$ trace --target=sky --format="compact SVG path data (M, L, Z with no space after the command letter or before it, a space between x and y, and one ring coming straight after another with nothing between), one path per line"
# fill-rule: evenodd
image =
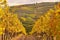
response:
M9 6L20 5L28 4L32 4L38 2L36 3L47 2L60 2L60 0L7 0Z

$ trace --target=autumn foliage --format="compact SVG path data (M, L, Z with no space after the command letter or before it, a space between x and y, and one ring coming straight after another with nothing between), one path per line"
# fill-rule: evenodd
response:
M0 9L0 35L5 34L6 31L13 34L14 33L22 32L23 34L27 35L26 32L26 31L19 19L18 20L17 14L10 13L8 9L8 7L2 8L1 6Z
M54 9L51 9L44 14L40 16L39 19L35 23L33 26L32 30L31 29L30 35L36 33L38 34L38 33L46 33L48 36L53 36L53 37L60 36L60 3L57 4L57 5L54 6ZM11 37L9 35L14 35L17 34L18 35L19 34L20 37L20 34L24 34L27 35L26 31L28 31L25 28L22 24L22 22L18 18L17 14L13 14L12 12L9 12L9 7L6 5L3 8L0 3L0 35L6 35L7 37ZM23 21L26 21L26 18L22 17L21 18ZM32 19L28 17L28 19ZM33 17L35 17L34 15ZM30 30L28 29L28 30ZM5 2L6 3L6 2ZM24 8L25 9L25 8ZM27 9L27 8L26 8ZM31 15L30 15L31 16ZM29 20L30 21L30 20ZM28 22L28 21L27 21ZM31 23L31 22L30 22ZM26 27L27 28L27 27ZM30 28L30 27L29 27ZM44 36L45 37L45 36ZM46 38L47 39L47 38ZM58 39L59 39L59 38Z
M58 33L60 36L60 4L58 2L58 5L56 5L55 4L54 9L50 9L49 12L48 10L46 14L45 12L45 14L40 16L40 18L36 21L34 26L33 27L31 32L29 33L31 34L38 33L45 32L49 35L53 36L57 36Z

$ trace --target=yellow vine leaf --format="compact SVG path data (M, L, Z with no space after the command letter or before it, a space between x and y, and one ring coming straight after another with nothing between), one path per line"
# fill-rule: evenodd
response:
M4 34L6 30L11 33L13 34L14 33L21 32L26 35L27 35L26 31L24 27L20 21L17 16L17 14L10 13L8 9L10 8L6 5L6 0L4 0L3 4L6 6L3 8L1 7L2 3L0 6L0 35Z
M55 8L55 10L51 9L46 13L43 15L39 17L41 18L36 21L34 26L33 27L31 32L30 33L30 34L34 34L35 32L38 33L45 32L50 35L51 34L53 36L55 36L59 33L60 29L60 8L58 4L58 8ZM57 5L56 4L56 6L57 6Z

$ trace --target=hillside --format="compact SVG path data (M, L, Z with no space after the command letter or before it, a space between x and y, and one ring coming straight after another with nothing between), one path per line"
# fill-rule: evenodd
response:
M58 3L50 2L43 2L45 3L41 3L31 4L24 5L14 6L10 7L10 11L15 12L13 13L17 13L21 16L23 16L24 13L29 14L34 14L32 13L37 14L42 14L46 12L47 12L47 10L51 9L49 8L54 8L52 7ZM22 13L22 14L21 15L21 13Z
M43 2L45 3L40 3L32 4L24 5L14 6L10 7L10 12L12 12L18 14L18 17L26 28L28 33L28 31L31 31L32 27L33 26L35 21L39 18L39 16L44 14L45 13L50 9L52 8L53 10L54 8L53 9L54 5L58 4L57 3L56 1L56 3L52 2Z

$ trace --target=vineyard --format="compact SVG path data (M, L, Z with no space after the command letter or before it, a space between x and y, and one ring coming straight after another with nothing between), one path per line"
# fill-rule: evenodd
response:
M54 6L55 9L54 10L53 9L51 9L49 11L47 11L47 13L44 14L45 14L40 16L40 18L35 22L35 25L33 26L32 31L30 32L30 34L35 34L35 35L42 34L40 36L42 35L45 38L44 40L56 40L56 39L59 40L60 38L58 36L60 36L60 26L59 25L60 25L60 22L59 21L60 21L60 16L59 15L60 15L60 6L59 6L60 4L58 4L57 6ZM49 37L50 39L47 39ZM46 36L47 38L45 38ZM43 40L43 39L42 40Z
M7 4L6 0L5 0L1 3L0 4L0 40L60 40L60 3L57 3L56 6L55 4L53 8L50 8L47 12L43 12L45 13L38 16L37 14L28 14L30 15L26 14L25 15L27 16L23 17L23 15L21 18L21 15L19 19L18 14L15 14L14 12L15 8L13 11L11 11L9 6ZM27 10L32 10L36 8L27 9L29 8L27 7L22 7L22 9ZM31 19L35 17L36 17L36 15L40 18L34 18L37 20ZM35 10L34 12L36 13ZM0 1L1 2L3 0ZM5 6L2 6L3 5ZM25 19L25 17L26 17L26 18ZM27 24L27 22L28 22L28 23Z

